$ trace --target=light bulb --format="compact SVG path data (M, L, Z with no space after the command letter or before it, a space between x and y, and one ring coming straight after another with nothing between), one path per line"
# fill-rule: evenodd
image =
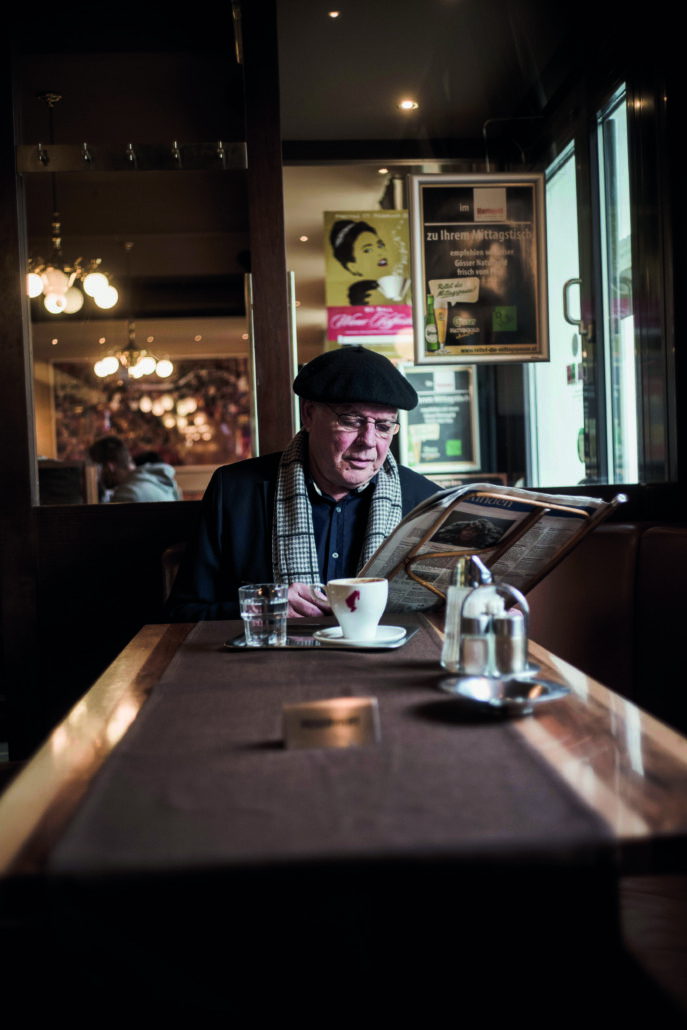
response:
M151 399L148 395L144 395L140 398L139 405L139 409L141 412L148 413L152 410L153 404Z
M27 274L27 295L31 298L37 298L43 291L43 282L40 276L35 271Z
M83 282L83 286L86 293L95 299L96 294L105 289L109 286L106 276L101 273L90 273L85 278Z
M83 293L76 287L72 286L66 291L65 298L65 312L70 314L75 313L82 308L84 301Z
M173 363L167 359L158 360L155 371L159 378L167 378L173 373L174 369Z
M116 373L119 368L119 363L116 357L109 355L97 362L94 368L95 371L98 376L103 377Z
M96 305L102 309L109 309L115 306L119 297L116 287L108 286L97 292L93 297Z
M60 294L52 292L45 297L44 304L45 308L52 314L61 314L66 308L66 302L64 294Z
M140 358L136 366L140 375L150 375L154 373L156 369L156 362L155 358L149 355Z

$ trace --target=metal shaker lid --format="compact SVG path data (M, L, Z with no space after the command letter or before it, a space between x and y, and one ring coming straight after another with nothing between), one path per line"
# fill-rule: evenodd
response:
M461 625L460 627L462 635L483 635L487 633L489 629L491 620L488 614L484 613L473 616L463 616L461 620Z
M490 571L476 555L464 556L459 558L452 572L451 584L456 586L467 587L476 587L482 584L491 583L492 579Z
M492 628L496 636L521 637L525 636L525 620L523 616L520 612L508 612L503 614L494 616L492 620Z

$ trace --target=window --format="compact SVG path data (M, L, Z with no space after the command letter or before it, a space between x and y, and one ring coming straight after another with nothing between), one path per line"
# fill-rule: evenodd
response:
M638 400L640 381L638 370L632 278L632 210L626 88L622 86L594 112L591 135L585 139L586 122L547 170L547 249L551 364L529 366L528 481L534 488L599 483L634 483L643 478ZM590 203L588 198L598 196L598 203Z

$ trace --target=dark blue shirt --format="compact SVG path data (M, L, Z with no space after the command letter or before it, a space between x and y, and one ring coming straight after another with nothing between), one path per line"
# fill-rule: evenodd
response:
M355 490L338 501L320 491L311 478L307 476L307 482L312 511L313 525L320 573L323 584L333 579L355 577L364 542L371 502L377 477L376 476L360 490Z

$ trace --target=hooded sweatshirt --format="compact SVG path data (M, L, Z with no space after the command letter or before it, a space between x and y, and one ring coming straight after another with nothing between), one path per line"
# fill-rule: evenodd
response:
M127 480L113 491L111 501L115 503L128 502L152 502L181 500L181 493L177 484L173 467L164 463L149 463L133 470Z

